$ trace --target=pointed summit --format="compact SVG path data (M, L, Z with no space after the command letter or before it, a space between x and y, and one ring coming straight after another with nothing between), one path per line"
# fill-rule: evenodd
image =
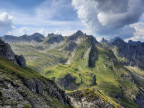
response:
M80 30L78 30L75 34L79 35L83 35L83 32Z
M100 42L100 43L105 44L109 44L109 41L105 39L104 40L104 36L101 41Z
M67 41L74 41L80 38L81 37L83 37L87 35L82 32L83 31L78 30L78 31L69 37L68 37Z

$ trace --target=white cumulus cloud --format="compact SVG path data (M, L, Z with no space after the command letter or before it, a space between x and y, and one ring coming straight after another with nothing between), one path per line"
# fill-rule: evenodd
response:
M13 25L12 20L12 16L9 16L8 13L4 12L2 13L0 13L0 35L2 35L6 33L10 30L14 29L15 27Z
M72 4L77 11L78 15L81 20L86 26L89 30L90 30L95 34L105 36L120 36L123 38L127 38L133 36L134 32L135 32L135 28L130 25L138 22L144 11L144 4L142 0L72 0Z

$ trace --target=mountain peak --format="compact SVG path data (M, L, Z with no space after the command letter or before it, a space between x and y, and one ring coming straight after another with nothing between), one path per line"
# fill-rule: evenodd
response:
M35 33L30 36L32 36L39 37L37 36L45 37L41 34L39 33Z
M103 37L101 41L99 42L102 43L108 44L109 43L108 40L107 40Z
M78 35L83 35L83 32L80 30L79 30L75 33Z
M115 41L123 41L123 39L118 36L110 40L111 43Z

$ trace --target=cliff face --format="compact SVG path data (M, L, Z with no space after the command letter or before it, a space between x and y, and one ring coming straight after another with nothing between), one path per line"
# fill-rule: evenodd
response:
M95 67L95 63L98 58L98 53L97 48L93 45L92 44L89 56L88 66L91 68L94 68Z
M11 78L15 78L16 81L14 81L9 77L5 77L3 73L1 73L0 86L0 107L3 108L7 107L12 108L16 107L19 108L25 108L25 106L29 106L28 108L32 107L33 108L40 108L57 107L55 106L60 105L60 107L65 106L70 106L70 101L69 99L64 92L55 85L56 84L49 80L48 80L45 82L42 81L37 79L25 80L21 80L21 79L14 76ZM57 103L55 103L56 101ZM56 105L54 104L58 104Z
M144 44L142 43L137 43L139 44L135 43L136 44L128 43L125 42L121 39L117 39L111 43L112 48L114 46L118 47L117 48L117 52L119 57L123 58L123 57L127 59L127 62L124 62L124 64L134 66L136 66L140 68L144 69Z
M10 46L10 45L1 40L0 41L0 56L1 56L10 60L19 65L23 67L26 67L26 62L23 56L23 55L18 56L20 55L15 55Z

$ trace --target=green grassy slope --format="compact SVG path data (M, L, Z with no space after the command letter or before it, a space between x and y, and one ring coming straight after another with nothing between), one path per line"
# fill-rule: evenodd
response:
M78 47L72 52L67 51L63 50L66 45L68 44L64 40L64 44L60 44L56 47L51 48L50 46L46 44L42 44L45 48L45 50L41 51L37 50L35 45L23 46L24 45L19 46L19 44L13 44L13 50L18 54L23 54L25 57L27 61L28 66L33 68L42 72L42 75L56 82L58 82L62 79L63 79L69 74L75 79L70 82L73 87L77 86L76 87L75 89L79 89L80 90L90 88L94 88L98 89L101 93L113 100L119 103L125 107L132 108L136 108L138 107L133 100L137 96L139 89L139 85L136 84L131 81L131 75L132 71L129 69L122 66L119 62L121 60L125 60L125 59L115 56L113 52L109 49L106 47L102 47L101 45L97 45L96 47L98 51L97 56L98 54L98 60L94 63L97 65L93 68L89 68L88 65L89 55L91 46L89 42L89 38L88 37L84 37L80 43L79 41ZM63 61L69 60L71 62L65 64L58 62L57 64L57 62L60 58ZM67 87L64 89L68 92L72 91L73 89ZM96 84L94 84L95 79L93 78L96 77ZM141 74L143 73L139 71L140 75ZM21 48L21 47L25 47L26 48ZM51 64L46 64L49 63Z
M6 89L8 89L7 85L3 86L1 85L5 83L6 82L10 82L15 86L19 85L18 88L19 86L24 87L23 83L20 81L23 81L35 79L39 80L45 83L46 82L50 81L51 83L51 81L45 78L36 72L32 70L29 68L24 68L19 66L15 64L11 61L4 58L0 57L0 89L1 87L0 92L0 99L1 103L0 106L3 105L1 106L5 105L9 105L13 107L16 107L17 103L11 103L16 101L10 100L11 101L4 100L3 96L2 98L2 94L1 90ZM59 108L57 107L62 108L69 108L69 106L65 105L59 101L55 98L51 96L47 93L46 97L47 96L51 101L48 101L49 106ZM19 92L23 94L24 92L24 98L30 100L33 98L39 99L40 97L40 99L43 97L37 94L34 94L31 92L26 88L27 89L25 89L20 90L19 88L17 92ZM25 107L23 108L31 108L31 105L27 104L24 104ZM5 103L6 102L8 103Z
M88 56L84 58L83 57L84 54L86 50L88 50L89 45L85 45L85 42L78 47L78 48L74 57L73 56L73 61L71 64L67 65L62 65L62 64L54 66L55 67L49 67L43 72L44 76L48 77L48 78L52 79L54 78L56 82L60 79L65 77L68 73L72 75L72 76L76 78L75 83L78 87L79 90L89 88L96 88L102 92L104 94L124 106L131 108L134 108L139 107L134 103L133 99L137 94L138 93L138 89L136 85L133 83L127 80L125 77L120 77L123 75L128 75L131 73L125 69L125 68L121 66L115 57L112 51L111 50L100 47L96 48L98 49L98 59L96 62L96 67L94 68L90 68L87 66L88 60ZM94 74L96 77L96 85L93 85L93 78Z
M20 54L24 55L25 58L27 63L27 66L39 72L40 72L44 71L42 70L50 66L52 66L58 64L60 62L62 63L66 61L67 57L68 56L62 56L66 54L66 52L65 51L61 51L59 47L59 45L55 45L54 49L50 47L54 47L46 44L36 43L35 44L29 43L13 43L15 44L11 44L13 50L16 54ZM39 50L38 48L39 46L43 47L43 50Z

